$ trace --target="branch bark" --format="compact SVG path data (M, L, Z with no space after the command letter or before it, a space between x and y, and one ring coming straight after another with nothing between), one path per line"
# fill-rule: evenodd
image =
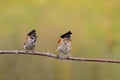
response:
M20 50L0 50L0 54L18 54L16 55L20 54L33 55L44 56L52 58L59 59L56 55L48 52L49 53L43 52L34 52L34 55L32 52L28 52ZM78 61L84 61L95 62L99 62L112 63L120 63L120 60L106 59L102 59L88 58L82 58L74 57L71 57L67 58L63 58L63 60L67 60Z

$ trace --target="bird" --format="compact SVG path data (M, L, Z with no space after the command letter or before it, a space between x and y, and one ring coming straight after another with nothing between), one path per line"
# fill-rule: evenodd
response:
M58 54L57 56L61 61L63 59L62 55L66 55L68 59L70 57L71 45L71 40L72 42L71 37L72 33L73 32L69 31L64 34L59 37L61 38L58 38L58 42L57 40L58 46L57 50Z
M34 52L34 51L36 44L37 35L36 34L36 30L33 29L33 30L28 33L27 36L26 41L24 43L24 48L26 51L27 53L30 49L31 50L33 54Z

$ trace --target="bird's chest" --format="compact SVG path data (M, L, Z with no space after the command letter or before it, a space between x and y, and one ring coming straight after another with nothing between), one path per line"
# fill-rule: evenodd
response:
M65 54L70 52L71 48L71 47L70 43L63 43L59 45L59 49L62 53L66 53Z

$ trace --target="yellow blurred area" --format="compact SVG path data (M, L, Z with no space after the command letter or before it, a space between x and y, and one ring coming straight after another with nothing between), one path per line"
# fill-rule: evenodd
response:
M23 44L26 38L27 33L33 29L36 29L38 37L37 42L36 49L34 50L41 52L49 52L54 54L58 54L54 51L57 49L57 40L60 35L70 30L73 33L72 38L72 47L71 56L91 58L95 58L116 59L120 59L119 55L120 51L120 36L119 38L120 30L120 0L65 0L0 0L0 34L1 38L0 43L0 49L3 50L23 50ZM120 80L119 72L120 74L119 68L119 64L110 64L98 63L82 62L66 61L62 61L40 56L17 55L0 55L0 80L81 80Z

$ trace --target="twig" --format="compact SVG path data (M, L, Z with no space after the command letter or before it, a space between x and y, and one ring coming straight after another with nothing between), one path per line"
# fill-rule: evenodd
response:
M43 52L34 52L34 54L32 52L28 52L19 50L0 50L0 54L18 54L16 55L20 54L33 55L45 56L48 57L59 59L55 54ZM67 58L63 58L63 60L67 60L78 61L84 61L95 62L99 62L112 63L120 63L120 60L104 59L100 59L90 58L82 58L74 57L71 57Z

